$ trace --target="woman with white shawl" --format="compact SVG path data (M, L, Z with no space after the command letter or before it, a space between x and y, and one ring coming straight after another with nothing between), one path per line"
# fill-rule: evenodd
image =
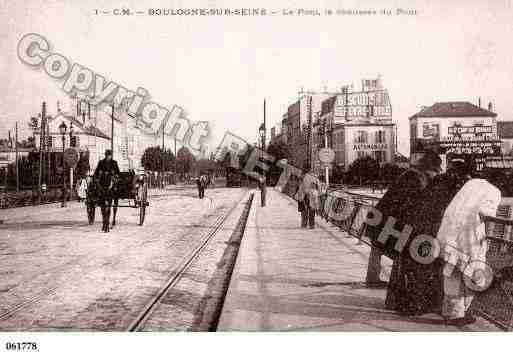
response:
M474 319L466 313L473 299L476 288L485 283L487 243L483 217L488 216L495 216L501 197L499 189L483 179L474 179L467 181L450 203L445 211L437 237L441 248L441 257L444 261L443 268L443 291L442 314L449 324L462 325L473 323Z

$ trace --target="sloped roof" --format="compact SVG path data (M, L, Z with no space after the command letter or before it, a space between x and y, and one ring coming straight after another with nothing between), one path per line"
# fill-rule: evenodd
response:
M81 131L85 134L88 135L99 137L107 139L110 139L110 137L102 131L93 125L86 126L80 121L76 119L76 117L64 112L59 112L57 115L50 118L50 122L56 120L60 118L64 118L69 121ZM37 130L36 133L40 133Z
M84 128L84 133L90 135L107 139L110 139L110 137L96 127L92 125L91 125Z
M497 131L499 138L504 139L513 139L513 121L498 121L497 124Z
M420 111L414 115L410 117L410 119L422 117L496 117L497 114L486 109L477 106L469 102L438 102L433 105L429 107L424 108Z

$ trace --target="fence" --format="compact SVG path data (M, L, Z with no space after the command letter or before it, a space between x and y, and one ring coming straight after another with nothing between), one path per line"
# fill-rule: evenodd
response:
M62 188L51 188L44 192L40 192L31 190L27 190L7 192L0 192L0 209L13 208L18 207L39 205L58 202L62 201L63 192ZM69 189L66 189L66 199L67 201L71 200ZM73 198L77 198L75 188L73 191Z
M513 330L513 231L511 226L490 221L485 224L488 244L487 262L494 272L494 280L492 285L486 290L477 294L471 308L476 313L506 330ZM328 221L366 244L371 245L368 241L362 238L365 222L369 209L377 204L379 198L337 188L329 192L323 199L323 204L320 215ZM513 219L513 198L503 198L497 212L497 217ZM299 183L283 188L283 192L294 198Z

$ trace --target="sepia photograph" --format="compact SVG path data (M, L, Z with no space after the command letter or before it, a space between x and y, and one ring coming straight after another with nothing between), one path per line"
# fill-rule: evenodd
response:
M38 356L42 357L187 356L271 356L323 357L341 354L339 345L356 346L344 355L404 357L410 344L418 352L430 340L441 354L444 344L456 351L450 355L494 355L484 338L506 344L513 326L513 1L284 0L276 1L192 0L118 1L114 0L0 0L0 357Z

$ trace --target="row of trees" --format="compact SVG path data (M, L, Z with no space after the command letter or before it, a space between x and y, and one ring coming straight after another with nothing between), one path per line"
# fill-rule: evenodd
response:
M172 151L167 149L163 149L159 146L146 148L141 159L141 164L145 170L157 172L175 172L181 176L182 178L187 175L197 174L211 172L219 173L222 165L221 162L217 162L213 158L207 159L196 159L189 149L185 147L180 148L177 152L176 158Z
M386 184L395 181L398 176L403 172L403 169L392 163L384 163L380 164L377 160L369 156L364 156L352 162L347 171L343 166L334 166L331 172L330 182L348 184L361 185L379 182ZM267 153L273 156L275 160L291 158L292 152L292 147L280 141L276 143L271 143L266 150ZM275 185L283 169L275 164L271 164L267 176L268 185ZM245 155L239 158L239 163L241 168L243 168L248 156L251 151L247 151ZM222 168L228 168L230 164L227 156L222 164ZM233 170L229 173L234 175Z

